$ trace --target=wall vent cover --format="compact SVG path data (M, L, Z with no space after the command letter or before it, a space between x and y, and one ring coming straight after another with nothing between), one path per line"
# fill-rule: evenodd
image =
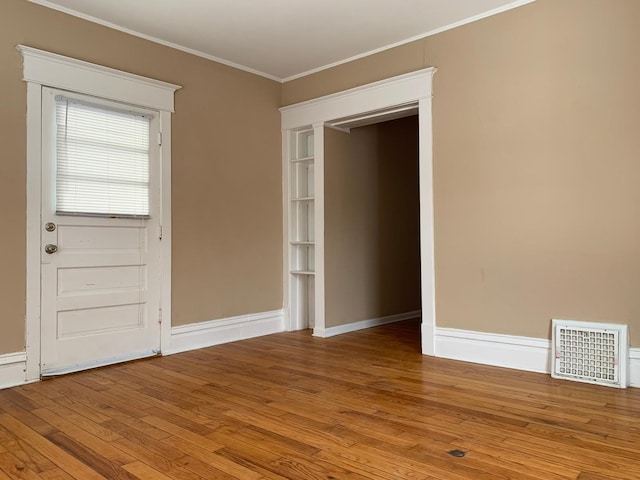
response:
M626 388L629 384L629 366L628 325L572 321L552 319L552 377L621 388Z

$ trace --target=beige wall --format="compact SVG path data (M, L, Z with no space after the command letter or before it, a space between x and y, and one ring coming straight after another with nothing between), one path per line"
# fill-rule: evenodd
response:
M173 324L177 325L282 308L282 212L279 104L281 100L281 84L149 42L20 0L3 0L0 11L0 132L3 148L0 164L0 203L3 207L3 253L0 271L0 354L22 350L24 345L25 285L25 229L26 191L25 133L26 85L21 81L22 59L14 46L22 44L182 85L183 89L176 93L176 113L173 118Z
M284 103L292 103L427 66L438 66L433 87L436 303L438 326L547 338L551 318L629 323L632 345L640 347L640 150L640 89L636 88L640 76L639 33L640 3L636 0L539 0L531 4L385 52L284 84Z
M630 323L632 344L640 347L640 175L638 126L640 122L640 57L636 51L640 41L640 3L636 0L544 0L282 85L19 0L4 0L0 8L0 135L4 149L0 166L0 202L5 229L0 277L0 354L24 349L25 278L25 87L21 79L21 59L14 45L23 44L183 85L176 97L173 155L173 325L282 308L281 186L278 107L432 65L436 66L434 108L434 150L436 305L438 326L548 338L551 317Z
M349 134L330 129L325 130L325 326L332 327L358 321L413 311L420 309L418 158L417 116L355 129Z

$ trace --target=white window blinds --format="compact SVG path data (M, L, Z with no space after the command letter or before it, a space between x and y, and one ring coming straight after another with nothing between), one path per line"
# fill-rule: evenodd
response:
M56 213L61 214L149 217L149 137L151 116L135 112L116 109L102 105L92 104L58 95L56 101Z

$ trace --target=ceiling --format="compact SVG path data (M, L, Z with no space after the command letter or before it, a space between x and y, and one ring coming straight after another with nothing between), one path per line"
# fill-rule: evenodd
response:
M280 81L285 81L429 35L528 3L532 0L258 0L28 0L46 6L210 59Z

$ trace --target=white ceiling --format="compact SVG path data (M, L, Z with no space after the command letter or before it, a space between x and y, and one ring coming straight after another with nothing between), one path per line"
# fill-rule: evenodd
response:
M28 0L33 2L211 59L281 81L296 78L312 72L466 23L528 3L534 0L265 0Z

